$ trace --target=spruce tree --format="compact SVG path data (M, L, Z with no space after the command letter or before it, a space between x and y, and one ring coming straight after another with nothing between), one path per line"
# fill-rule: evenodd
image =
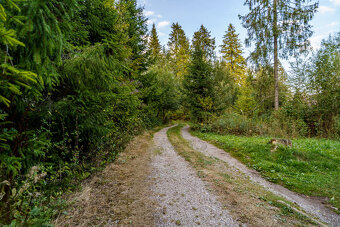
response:
M195 46L191 62L189 66L188 73L185 77L183 83L186 95L186 101L188 105L191 115L194 121L200 122L204 122L210 116L214 109L213 86L213 79L212 75L213 69L211 62L206 60L204 51L198 46Z
M149 41L148 45L150 50L153 57L156 58L160 55L161 51L161 47L157 33L155 24L153 24Z
M215 39L210 37L212 36L211 35L209 31L202 25L201 25L200 29L196 32L194 34L192 42L193 47L194 51L196 47L197 47L202 50L204 55L206 59L210 59L214 58L215 54L214 52L215 48Z
M309 24L309 22L313 17L319 3L310 3L310 0L297 0L293 1L285 0L246 0L245 3L249 8L250 12L244 16L238 16L242 21L243 25L248 31L248 37L246 40L246 45L250 46L252 41L255 41L255 49L251 56L257 60L261 59L267 61L270 56L273 56L274 60L275 98L275 109L278 110L279 106L279 57L286 58L289 56L296 56L307 50L310 44L309 39L313 33Z
M133 78L138 78L142 72L145 72L149 64L148 57L149 59L149 54L147 50L147 41L145 38L147 35L148 30L147 27L147 20L143 13L143 8L139 7L136 0L119 0L117 4L118 4L119 12L123 20L123 26L127 26L127 31L128 39L127 46L131 49L130 66L131 71L129 76Z
M61 1L54 0L48 1L33 0L29 1L20 1L21 15L27 19L24 25L18 35L25 44L26 48L20 49L18 54L20 58L20 62L29 68L36 71L40 74L45 74L43 78L46 82L54 79L48 78L52 74L50 70L45 70L51 62L61 64L62 52L65 42L63 32L65 33L69 31L69 26L70 18L77 6L77 0L59 0ZM62 29L61 25L63 22L65 26Z
M226 65L229 71L234 78L235 82L240 85L244 83L245 79L245 69L246 63L244 58L242 55L242 46L238 37L238 34L236 34L235 28L231 23L228 28L228 30L224 36L223 43L221 46L221 53L223 54L223 58L226 62Z
M181 26L177 23L173 23L171 27L172 29L169 40L168 44L169 50L170 60L173 66L174 71L176 76L180 78L183 78L187 71L187 69L189 62L189 54L190 52L189 47L190 47L188 38L186 36L184 31Z

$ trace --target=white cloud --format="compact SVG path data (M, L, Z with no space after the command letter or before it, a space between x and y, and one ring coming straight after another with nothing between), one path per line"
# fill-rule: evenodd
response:
M340 5L340 0L331 0L329 1L335 5Z
M155 20L151 19L148 19L147 22L148 25L153 25L151 24L155 23Z
M171 23L168 21L163 21L159 22L157 26L158 28L162 28L167 26Z
M335 27L340 25L340 23L338 22L333 22L327 25L330 27Z
M162 37L166 35L165 33L161 32L157 33L160 34L158 35Z
M326 35L315 35L317 36L312 36L314 37L310 38L311 45L314 50L315 50L319 49L321 45L321 41L328 36Z
M151 16L155 14L155 12L151 11L146 11L144 12L145 16L149 17L147 16Z
M335 11L335 9L327 6L320 6L318 10L319 10L320 13L331 13Z
M162 18L162 15L159 14L155 17L159 18Z

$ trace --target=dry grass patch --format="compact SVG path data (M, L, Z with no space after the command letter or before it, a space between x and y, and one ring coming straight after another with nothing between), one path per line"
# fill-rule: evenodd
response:
M297 213L288 206L283 205L279 201L283 199L266 190L262 187L252 182L245 176L237 170L228 166L226 163L218 159L208 157L199 152L192 149L188 142L183 139L180 134L180 126L169 130L168 136L176 151L190 163L197 171L198 176L208 183L209 190L217 196L223 207L229 211L236 221L241 223L245 223L250 226L300 226L313 224L308 218Z
M82 184L82 191L69 196L69 201L74 201L70 209L64 214L58 217L54 224L58 226L123 226L127 225L152 226L154 222L154 216L153 218L155 204L150 198L149 192L150 184L148 177L151 171L150 164L153 146L152 141L152 134L148 133L144 134L135 138L129 145L123 153L121 153L115 162L107 166L104 171L98 173Z

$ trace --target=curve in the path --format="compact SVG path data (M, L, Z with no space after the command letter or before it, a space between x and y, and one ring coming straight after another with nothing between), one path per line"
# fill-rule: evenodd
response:
M322 221L332 226L340 226L340 215L336 214L325 207L321 202L313 200L305 196L300 195L285 188L279 185L270 182L261 177L261 176L257 171L250 169L236 159L232 157L228 153L223 150L216 147L190 134L188 126L182 128L182 134L183 138L190 142L191 145L194 149L203 153L206 155L214 157L226 162L231 166L237 169L241 172L248 176L250 180L259 184L266 188L273 193L283 197L289 201L295 203L301 207L304 211L317 217Z
M159 150L159 154L154 156L152 163L153 172L151 177L153 181L152 190L159 205L156 216L156 226L174 226L178 225L185 226L240 226L231 217L227 210L223 209L215 197L207 190L205 185L196 174L196 173L183 158L176 153L167 136L167 131L171 127L163 129L154 135L154 141Z

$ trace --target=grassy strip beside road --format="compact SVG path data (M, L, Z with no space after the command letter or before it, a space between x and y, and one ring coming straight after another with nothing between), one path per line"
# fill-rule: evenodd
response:
M234 157L250 167L260 172L267 179L272 182L280 184L293 191L311 196L326 197L328 202L338 209L340 208L340 141L320 139L297 139L293 140L293 146L289 147L279 146L275 152L271 152L271 145L266 143L272 138L266 137L248 137L229 135L221 135L210 133L197 132L192 133L202 139L208 141L230 153Z
M315 224L306 217L296 212L290 207L295 205L266 190L262 187L249 181L247 177L230 167L224 161L206 156L200 152L194 150L187 141L182 138L179 130L184 126L183 124L176 127L169 129L168 134L169 139L178 154L182 156L197 172L198 176L208 183L208 190L215 194L224 208L229 210L234 219L241 223L246 223L255 226L275 226L279 224L281 226L291 226L310 225ZM290 206L287 206L279 201L285 201Z

